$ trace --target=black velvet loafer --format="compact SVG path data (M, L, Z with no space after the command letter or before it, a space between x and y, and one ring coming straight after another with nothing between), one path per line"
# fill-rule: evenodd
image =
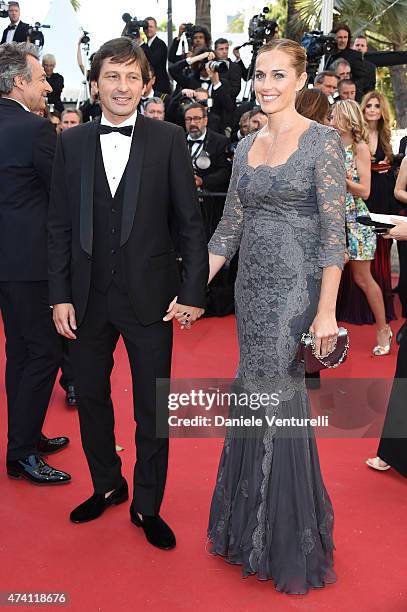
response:
M122 485L117 489L115 489L106 499L105 494L97 494L95 493L88 499L73 510L70 515L70 520L75 523L81 523L94 520L100 517L107 508L113 505L118 505L128 500L128 489L127 482L124 480Z
M176 540L175 535L171 529L159 515L151 516L142 515L142 519L132 506L130 508L130 514L131 522L137 526L143 528L147 541L154 546L164 550L168 550L173 549L176 545Z

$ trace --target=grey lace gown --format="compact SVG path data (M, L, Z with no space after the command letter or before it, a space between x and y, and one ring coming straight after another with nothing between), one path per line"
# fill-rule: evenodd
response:
M309 405L302 367L297 363L296 356L301 334L308 329L316 314L323 267L334 266L343 269L345 245L345 154L338 135L334 129L312 122L300 138L298 148L283 165L273 167L261 165L254 169L247 164L248 152L257 134L252 134L242 140L236 150L230 186L223 216L209 244L209 252L230 258L240 248L235 300L240 357L237 379L247 392L280 392L280 405L266 407L263 414L280 417L309 417ZM242 565L243 576L254 574L261 580L272 579L277 590L303 595L310 587L321 587L336 580L333 568L333 509L321 475L316 444L312 429L284 428L265 425L257 434L246 437L236 428L229 428L226 435L211 506L208 533L210 552L225 557L228 562Z

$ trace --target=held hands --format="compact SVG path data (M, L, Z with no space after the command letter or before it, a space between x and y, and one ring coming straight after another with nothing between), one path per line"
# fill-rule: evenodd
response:
M181 329L190 329L193 323L204 314L204 309L191 306L182 305L177 303L177 295L167 308L167 313L163 319L163 321L169 321L175 318L180 325Z
M75 311L72 303L61 303L53 306L53 317L54 323L58 333L66 338L74 340L76 337L72 330L77 330L75 315Z
M333 313L319 312L316 316L309 329L309 331L315 336L315 350L316 354L323 357L329 353L334 349L339 330L337 324L335 314Z
M382 234L383 238L388 239L403 240L407 240L407 222L392 218L391 217L390 222L395 224L395 227L391 228L386 234Z

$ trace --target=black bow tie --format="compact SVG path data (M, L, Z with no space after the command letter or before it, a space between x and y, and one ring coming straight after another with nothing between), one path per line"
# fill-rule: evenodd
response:
M102 135L109 134L115 132L119 133L126 136L130 137L132 136L133 126L114 127L102 124L101 124L99 128L99 134Z
M14 24L12 26L11 24L8 28L8 30L15 30L17 26Z
M199 144L204 142L204 139L200 139L194 140L190 138L189 137L188 142L190 145L191 147L194 144Z

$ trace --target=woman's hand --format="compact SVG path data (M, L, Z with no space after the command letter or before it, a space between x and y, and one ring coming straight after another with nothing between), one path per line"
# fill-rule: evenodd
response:
M338 329L335 313L319 312L316 316L309 329L309 331L315 336L315 350L316 354L323 357L329 353L334 349L339 330Z

